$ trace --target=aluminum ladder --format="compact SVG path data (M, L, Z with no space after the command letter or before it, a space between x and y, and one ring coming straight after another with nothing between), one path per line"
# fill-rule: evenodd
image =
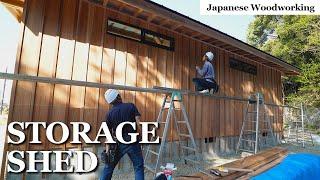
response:
M276 140L272 129L270 120L269 116L266 112L266 106L264 103L263 94L257 93L250 96L247 104L243 122L236 150L236 154L240 151L245 152L256 154L263 146L262 142L265 141L265 144L270 144L269 140L271 139L273 145L276 145Z
M170 94L166 94L163 100L161 108L157 118L157 123L164 126L162 137L160 137L161 141L160 147L155 147L159 150L156 151L151 149L151 145L148 145L146 152L145 158L144 159L145 169L148 170L156 175L160 167L161 162L161 158L167 138L169 128L171 119L173 116L174 123L178 136L178 144L179 148L182 152L182 156L183 156L186 164L188 160L189 161L196 164L201 164L199 161L188 158L185 155L186 151L190 151L198 154L198 150L194 138L187 114L184 106L182 100L182 96L180 92L175 91ZM175 102L180 104L180 109L183 115L182 120L178 120L175 110L180 110L175 107ZM184 137L191 141L191 147L189 146L182 145L181 140ZM148 164L148 158L153 158L151 157L156 157L156 163L152 165ZM182 125L186 126L188 132L183 134L180 130ZM164 122L162 121L165 110L168 110L167 115ZM170 107L166 107L167 104Z
M300 109L300 114L301 112L300 118L302 119L295 121L290 122L292 123L289 127L287 138L289 140L293 138L295 139L297 143L301 142L303 148L305 148L305 146L306 142L310 142L314 147L314 143L311 132L306 130L305 127L305 118L307 118L307 116L306 116L303 104L301 102Z

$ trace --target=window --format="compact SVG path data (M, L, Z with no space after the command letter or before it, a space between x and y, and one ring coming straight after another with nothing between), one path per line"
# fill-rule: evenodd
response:
M143 41L144 43L159 47L164 48L170 50L174 50L174 42L173 38L167 37L161 34L156 33L151 31L145 30L144 29L143 36Z
M169 50L174 50L174 39L158 33L145 29L137 27L118 21L110 19L108 19L107 24L107 32L113 35L119 36L125 38L137 41L154 46L161 48L163 48Z
M231 68L241 71L255 75L257 75L257 67L253 65L237 60L232 58L230 58L229 63L230 68Z
M128 25L111 20L108 20L108 29L107 29L110 34L117 35L126 38L138 41L141 41L141 29Z
M102 5L103 4L103 0L90 0L91 2Z

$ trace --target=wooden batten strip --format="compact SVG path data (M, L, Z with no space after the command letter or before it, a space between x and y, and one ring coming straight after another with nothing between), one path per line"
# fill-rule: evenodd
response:
M208 94L204 94L187 90L174 89L160 90L161 89L148 88L129 86L122 85L108 84L102 84L93 82L89 82L76 80L72 80L62 79L33 76L32 76L20 74L2 73L0 73L0 78L5 79L17 80L21 81L38 82L43 83L60 84L78 86L93 87L98 88L102 88L106 89L109 88L122 90L135 91L143 92L158 93L166 94L175 91L179 91L183 94L187 94L206 97L211 97L219 99L231 100L242 101L246 102L248 99L235 96L233 97L224 95L220 96ZM293 108L297 108L297 107L278 105L270 103L264 103L269 106L289 107Z
M60 36L61 32L61 11L64 4L60 1L54 2L54 4L50 1L46 1L45 5L46 7L45 20L44 24L42 42L40 60L39 65L38 76L47 77L56 77L57 60L58 60ZM52 116L53 105L54 91L55 84L37 83L36 89L35 104L33 118L34 121L42 121L48 119L50 120ZM45 136L43 131L41 129L40 133L42 138ZM47 150L48 145L46 142L45 146ZM34 148L40 148L35 146Z
M16 57L14 73L18 73L19 68L21 59L21 55L23 46L23 43L25 31L26 26L25 25L26 20L28 17L30 0L26 0L23 6L24 10L23 11L22 19L20 24L19 43L18 41L17 53ZM15 99L16 89L18 81L14 80L12 84L12 88L10 102L8 118L8 122L12 122L13 120L13 110L15 102ZM0 170L0 179L4 179L6 172L6 165L7 159L5 158L8 150L10 147L7 142L7 138L5 138L2 162L1 161L3 169L2 167ZM7 130L6 132L6 136L8 134Z

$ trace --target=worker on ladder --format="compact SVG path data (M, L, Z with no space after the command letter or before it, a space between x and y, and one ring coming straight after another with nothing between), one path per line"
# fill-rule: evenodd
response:
M197 65L196 68L197 74L201 75L200 76L200 78L193 78L193 81L196 87L196 91L198 91L202 93L210 93L212 94L218 92L218 87L219 87L215 80L215 71L212 62L214 59L214 55L212 52L208 52L203 56L202 60L204 63L203 67L201 68L200 69Z
M133 164L134 169L135 173L135 180L144 180L144 162L141 147L138 141L131 144L122 144L119 142L110 145L106 144L106 148L105 155L102 157L105 161L105 166L101 175L100 180L111 180L114 169L117 164L122 157L127 153ZM141 115L136 107L133 103L123 103L119 91L114 89L110 89L105 92L105 99L108 103L112 105L106 116L106 122L111 132L115 132L116 129L119 124L125 122L134 122L139 123ZM125 126L122 130L122 136L125 141L129 142L131 138L129 134L138 132L130 126Z

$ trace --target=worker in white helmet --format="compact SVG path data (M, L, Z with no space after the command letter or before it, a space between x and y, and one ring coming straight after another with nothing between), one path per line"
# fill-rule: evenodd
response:
M144 164L141 147L139 142L128 144L123 144L119 143L111 145L106 144L106 153L105 157L108 157L106 161L104 169L100 178L100 180L110 180L112 177L113 171L115 167L121 158L127 153L132 162L135 173L135 180L144 180ZM107 112L106 117L106 122L109 128L110 132L114 132L119 124L125 122L134 122L139 123L141 115L136 107L133 103L123 103L119 91L114 89L110 89L105 92L105 99L108 104L112 105L111 109ZM131 142L131 136L128 134L137 133L137 131L130 126L124 126L122 129L122 138L127 142ZM111 153L114 149L115 153ZM112 156L111 158L107 156Z
M212 52L208 52L203 56L202 60L204 63L202 68L199 68L197 65L196 68L197 74L201 77L199 78L193 78L193 81L196 87L196 91L198 91L202 93L216 93L218 90L218 85L215 80L215 71L212 62L215 58L214 59L214 55Z

